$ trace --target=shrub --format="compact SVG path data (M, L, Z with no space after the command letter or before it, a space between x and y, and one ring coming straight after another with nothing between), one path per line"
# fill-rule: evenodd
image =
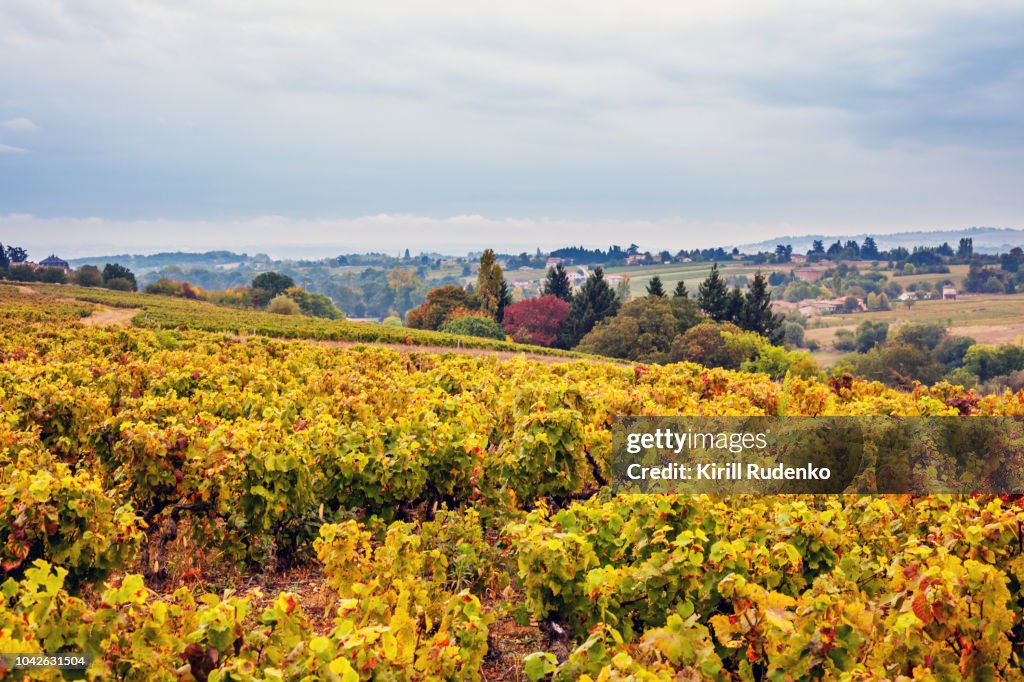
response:
M833 344L836 350L843 351L853 351L855 347L855 339L853 331L843 329L835 331Z
M30 282L36 281L37 278L36 271L32 266L25 264L12 264L8 270L8 278L13 281Z
M97 287L102 286L103 282L102 276L98 268L92 265L82 265L74 275L75 283L83 287Z
M68 282L66 271L62 268L56 267L45 267L39 269L36 274L37 276L37 280L41 282L63 284Z
M463 316L448 321L442 326L440 331L452 334L502 340L506 338L505 332L501 325L492 319L480 316Z
M151 294L173 296L181 296L183 288L182 282L166 278L162 278L146 286L143 293Z
M385 317L381 324L384 326L393 327L402 327L403 325L401 318L396 316L391 316Z
M267 307L268 312L276 314L289 315L297 315L301 314L301 310L298 304L286 295L280 294L272 299L269 303Z
M113 278L106 281L105 287L112 290L127 292L134 291L136 290L136 286L134 282L126 278Z

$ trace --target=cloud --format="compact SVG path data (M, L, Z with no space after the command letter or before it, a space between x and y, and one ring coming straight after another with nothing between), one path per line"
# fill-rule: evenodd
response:
M27 153L26 149L21 148L0 143L0 154L20 154Z
M102 218L46 218L25 214L0 214L0 242L21 245L32 253L56 253L65 258L170 251L230 250L235 252L264 253L283 258L325 258L343 253L420 251L459 255L490 248L509 253L532 252L538 248L546 251L572 245L602 248L615 244L625 247L632 242L647 250L671 250L736 245L793 233L795 225L781 222L694 221L678 217L655 219L575 219L520 217L498 217L470 214L437 217L409 214L381 214L347 218L306 219L272 215L236 220L114 220ZM961 229L963 225L948 221L913 227ZM820 228L821 234L842 234L840 227Z
M746 0L701 3L582 0L481 3L476 0L394 0L384 3L325 3L308 0L138 2L113 0L74 3L5 0L0 9L0 91L18 96L0 103L0 121L28 111L47 126L28 163L0 165L0 207L42 215L101 215L113 220L160 216L186 221L277 214L309 218L385 214L526 216L571 221L682 219L681 226L787 224L813 231L839 223L854 232L935 224L1020 224L1024 215L1024 124L1018 113L1024 106L1024 9L1018 0L796 1L784 4Z
M30 119L22 117L12 119L1 122L0 127L17 132L35 132L40 130L40 126Z

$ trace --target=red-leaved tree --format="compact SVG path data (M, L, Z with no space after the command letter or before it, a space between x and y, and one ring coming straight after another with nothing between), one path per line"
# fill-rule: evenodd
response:
M555 345L559 337L559 331L571 313L569 304L553 295L536 298L526 299L506 307L504 312L503 325L510 336L516 340L549 347Z

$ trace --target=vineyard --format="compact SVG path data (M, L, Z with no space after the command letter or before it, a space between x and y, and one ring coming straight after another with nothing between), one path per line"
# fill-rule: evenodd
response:
M417 346L456 347L563 357L588 357L583 353L470 336L463 336L406 327L389 327L380 324L298 316L279 315L261 311L229 308L205 302L159 295L70 286L37 284L32 287L55 297L122 308L139 309L134 322L139 327L155 329L186 329L291 339L297 338L324 341L382 343Z
M1024 507L1017 498L990 496L613 496L609 489L612 417L635 415L1024 415L1024 394L978 397L946 383L901 394L874 382L784 380L683 364L640 368L571 358L559 363L361 347L343 349L265 336L312 336L298 331L240 337L249 321L205 308L145 310L132 328L84 327L91 304L0 287L0 615L0 652L86 652L93 660L84 677L99 680L583 680L1024 679ZM63 679L54 671L0 671L13 679ZM132 305L122 294L96 303Z

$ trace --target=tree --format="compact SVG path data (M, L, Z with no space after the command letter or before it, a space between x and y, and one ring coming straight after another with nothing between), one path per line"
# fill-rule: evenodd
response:
M568 303L572 300L572 286L567 273L561 263L557 263L554 268L548 269L546 277L542 287L542 296L554 296Z
M738 324L743 329L757 333L776 341L782 321L782 317L773 313L771 306L771 292L766 278L761 271L757 271L753 279L748 286Z
M715 263L706 279L699 285L697 302L700 308L709 318L715 321L721 321L727 319L728 312L727 307L728 289L726 283L719 274L717 262Z
M478 315L466 315L449 320L441 327L440 331L451 334L503 340L507 337L501 325L491 318Z
M793 347L797 348L803 346L805 335L805 327L794 321L786 321L783 327L783 339L787 347Z
M505 310L503 325L508 335L516 341L551 347L558 343L560 333L570 314L570 305L555 295L546 295L538 298L526 299L508 306Z
M870 380L880 381L891 386L904 389L912 389L914 379L926 384L933 384L941 378L945 369L931 353L908 344L896 342L883 346L875 347L866 354L852 357L852 366L856 374Z
M973 255L973 238L960 238L957 251L957 257L964 260L969 260Z
M673 298L679 298L688 299L689 295L687 288L683 280L679 280L676 285L673 291Z
M680 333L680 326L667 299L657 296L645 296L622 305L618 313L601 321L580 341L577 349L584 352L642 362L667 362L672 343Z
M100 271L95 265L83 265L77 271L75 275L75 283L84 287L98 287L103 285L103 279Z
M865 238L860 250L861 257L866 260L877 260L880 256L876 242L871 236L865 237Z
M285 295L295 302L303 314L310 316L331 319L340 319L343 315L335 306L329 297L323 294L309 292L297 286L286 289Z
M745 299L743 293L739 287L733 287L728 293L726 300L725 312L721 321L727 321L735 324L739 324L741 320L745 303Z
M583 351L613 357L648 363L663 363L668 361L673 342L683 333L700 322L702 318L694 302L684 299L672 299L656 296L645 296L623 304L617 313L597 324L581 341L577 348Z
M7 246L5 253L9 265L23 263L27 261L28 257L27 251L21 247Z
M933 323L919 322L917 323L909 323L899 327L894 334L894 340L900 342L929 351L935 350L947 335L947 326L940 322Z
M673 342L670 353L670 360L674 362L681 361L693 362L709 367L722 367L736 370L747 358L737 346L726 344L721 332L739 334L743 331L731 323L717 323L708 321L698 324L681 335Z
M598 265L574 296L570 311L570 319L567 326L565 342L569 348L576 346L585 335L591 331L596 324L605 318L614 314L618 311L619 301L614 291L608 284L603 275L603 269Z
M501 267L497 264L495 252L491 249L487 249L481 256L477 276L477 282L476 293L479 298L481 313L496 320L498 310L501 305L503 274Z
M2 243L0 243L0 275L6 274L8 268L10 264L10 260L7 255L6 250Z
M266 298L268 301L276 297L295 285L291 277L276 272L272 272L261 273L252 280L251 287L266 292Z
M503 321L506 308L512 303L512 293L505 279L502 278L499 289L498 308L497 307L495 318L498 323L502 323Z
M647 295L650 296L665 297L665 290L661 279L659 276L655 275L649 282L646 288Z
M423 304L409 311L406 316L406 322L409 327L436 330L447 320L452 311L458 308L470 307L470 296L466 290L456 285L448 285L430 290Z
M864 320L857 328L854 338L854 350L860 353L865 353L886 340L888 332L888 323L881 321Z
M128 290L134 291L138 288L134 273L125 266L115 263L106 263L102 273L102 278L105 287L120 290L124 290L124 285L119 282L112 286L111 282L115 280L123 280L130 283Z

